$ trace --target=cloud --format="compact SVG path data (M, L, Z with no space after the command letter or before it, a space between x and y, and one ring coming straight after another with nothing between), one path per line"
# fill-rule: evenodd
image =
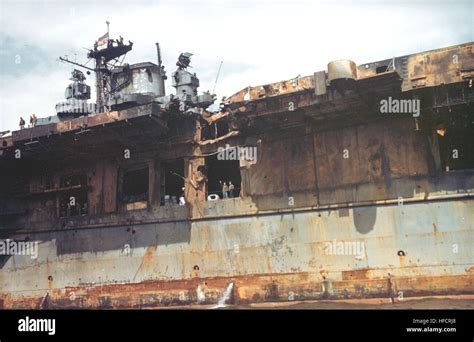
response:
M64 95L64 90L69 82L63 70L52 70L48 75L44 75L40 72L32 71L28 77L23 78L21 83L16 76L6 76L2 77L1 86L0 107L2 112L7 111L15 114L10 116L4 115L0 115L0 130L9 129L17 129L20 116L22 116L28 123L30 115L34 113L41 117L55 115L55 104L63 99ZM53 88L47 85L56 85Z
M179 53L186 51L194 53L192 64L201 81L201 90L212 90L220 61L224 62L216 89L219 99L224 95L231 95L245 87L283 80L325 69L329 61L342 58L352 59L358 64L461 43L473 40L473 4L470 0L447 3L439 1L394 2L366 1L360 3L345 1L335 3L302 1L184 1L176 2L132 1L97 2L89 1L41 2L3 0L0 4L0 37L5 37L10 43L0 48L0 95L0 130L16 128L19 114L35 112L42 116L53 114L55 103L61 100L71 68L56 62L57 56L67 54L72 59L75 53L79 62L86 62L85 51L106 30L105 19L110 20L111 36L121 36L134 42L134 48L125 60L130 63L156 60L155 41L160 42L164 63L170 76ZM27 55L22 59L31 63L21 68L11 58L18 54ZM93 85L93 79L88 79L88 84ZM169 81L166 90L171 91Z

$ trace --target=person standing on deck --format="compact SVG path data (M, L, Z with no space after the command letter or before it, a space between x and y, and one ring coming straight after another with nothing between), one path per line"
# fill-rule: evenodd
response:
M228 192L229 188L227 184L226 183L225 181L223 184L220 180L221 186L222 184L222 189L223 197L224 199L228 198Z
M229 182L228 191L230 199L231 198L235 197L234 196L234 186L230 180Z
M37 117L35 114L32 114L31 119L32 117L32 126L35 127L37 123L38 118Z

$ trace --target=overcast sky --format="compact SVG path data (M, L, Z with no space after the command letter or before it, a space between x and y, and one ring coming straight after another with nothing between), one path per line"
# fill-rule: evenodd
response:
M0 130L17 129L20 115L28 121L29 115L35 113L40 117L54 115L55 104L63 99L72 66L58 62L58 57L66 55L82 63L87 62L86 48L91 48L95 40L106 32L106 20L110 21L111 38L123 37L134 42L133 50L127 55L125 62L132 63L147 61L156 62L155 42L160 42L164 63L169 77L174 69L178 55L182 52L193 52L192 65L201 81L200 91L212 90L220 61L223 65L216 89L219 99L232 94L246 87L279 81L325 69L329 61L344 58L352 59L358 64L473 41L474 31L474 0L460 1L342 1L333 2L260 0L238 1L138 1L134 0L118 1L42 1L0 0ZM89 76L87 83L93 87L95 81ZM172 91L168 79L167 92Z

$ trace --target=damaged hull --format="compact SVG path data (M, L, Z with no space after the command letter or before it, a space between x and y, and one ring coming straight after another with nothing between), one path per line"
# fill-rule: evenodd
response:
M421 295L473 293L474 287L474 265L472 261L474 202L469 199L452 201L425 202L397 205L370 206L343 210L309 210L305 212L287 213L203 221L191 223L181 222L149 224L89 229L82 231L52 231L30 236L44 244L37 261L27 256L13 256L3 268L0 278L3 308L139 308L196 303L216 303L229 283L234 283L233 303L314 299L381 297L388 298ZM330 254L327 247L335 241L357 241L364 244L364 255ZM92 252L79 251L86 243L95 247ZM240 200L228 200L227 206ZM458 212L456 218L448 214ZM364 214L362 221L357 218Z
M222 102L222 112L213 114L194 107L180 110L174 101L167 106L153 102L15 131L10 137L0 137L0 238L39 244L37 259L29 255L0 255L0 308L141 308L193 304L217 304L227 289L231 289L229 303L379 297L394 301L415 295L474 294L474 148L473 131L474 77L473 42L455 46L356 66L352 61L333 61L327 69L305 77L244 89ZM218 153L231 147L256 150L255 159L221 160ZM416 113L382 112L381 102L416 104ZM236 185L230 197L225 199L223 181ZM459 63L452 64L453 53L459 57Z

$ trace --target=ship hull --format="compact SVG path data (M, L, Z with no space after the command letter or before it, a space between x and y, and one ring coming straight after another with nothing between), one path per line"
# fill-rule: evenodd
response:
M221 217L151 223L57 230L53 229L29 234L30 241L39 241L38 258L16 255L7 258L0 272L1 304L3 308L142 308L175 305L216 303L232 282L233 287L229 302L238 303L316 299L365 298L376 297L398 300L413 296L447 294L474 294L474 267L473 261L474 229L474 202L470 197L453 200L425 201L332 208L310 208L304 210L242 215L226 218ZM227 204L237 203L242 199L228 199Z

